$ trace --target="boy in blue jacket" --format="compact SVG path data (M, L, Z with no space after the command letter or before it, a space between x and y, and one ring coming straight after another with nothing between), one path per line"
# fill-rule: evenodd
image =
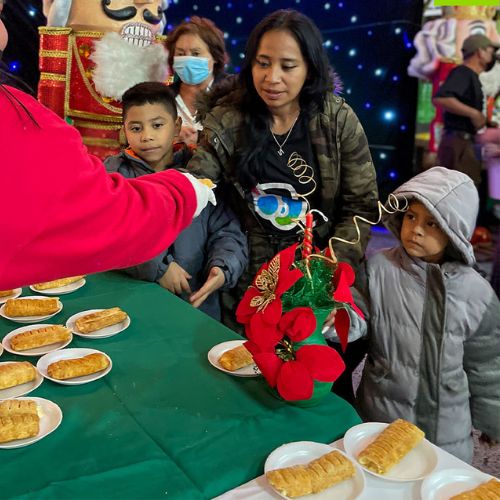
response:
M217 206L207 206L179 236L172 246L152 260L125 270L130 275L138 279L157 282L163 287L181 297L216 319L220 319L219 290L234 288L247 263L248 255L246 238L235 215L218 199ZM167 86L157 82L145 82L136 85L125 92L122 99L124 128L129 147L117 155L106 158L105 163L108 172L118 172L129 179L171 168L184 168L191 155L191 150L184 144L173 144L174 138L180 132L181 121L177 114L175 98Z

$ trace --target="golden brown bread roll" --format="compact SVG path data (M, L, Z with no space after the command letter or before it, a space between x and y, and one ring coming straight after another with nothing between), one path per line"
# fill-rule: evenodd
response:
M3 297L5 297L13 294L14 292L14 290L12 289L10 290L6 290L0 291L0 298Z
M31 414L38 415L38 407L35 401L29 400L13 399L0 402L0 417L3 417L21 414Z
M287 496L291 498L320 492L346 479L353 477L356 473L354 466L350 460L338 451L334 450L306 464L289 467L266 472L266 477L272 486L283 495Z
M475 488L461 493L455 496L451 497L451 500L481 500L500 499L500 481L495 479L491 479Z
M35 414L22 414L16 415L0 417L0 443L36 436L39 432L39 417Z
M49 377L60 380L83 376L103 370L109 366L109 361L107 357L101 353L94 353L83 357L74 359L66 359L55 362L49 365L47 370Z
M253 358L250 352L246 349L244 345L240 345L223 353L219 360L219 364L225 369L230 371L234 371L249 365L253 363Z
M70 277L37 284L33 285L33 288L40 291L55 288L62 287L76 282L85 277L83 276L76 276L74 277Z
M81 333L90 333L121 322L127 318L127 314L118 307L107 309L80 317L75 322L77 330Z
M58 298L54 297L55 298L48 298L32 299L26 298L8 299L5 304L5 315L12 317L19 317L38 316L51 314L57 312L61 306Z
M16 351L21 351L60 342L65 342L71 338L71 331L67 328L61 325L53 325L51 326L43 327L23 332L13 336L9 339L11 348Z
M36 369L30 362L14 362L0 366L0 389L4 389L25 383L34 380L36 377Z
M399 419L393 422L382 431L373 442L358 454L358 461L369 470L379 474L385 474L395 465L424 438L425 433L412 423Z

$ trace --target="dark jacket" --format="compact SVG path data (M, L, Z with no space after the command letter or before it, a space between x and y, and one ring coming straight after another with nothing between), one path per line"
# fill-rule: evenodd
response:
M164 252L148 262L126 269L125 272L135 278L150 281L157 281L163 276L171 262L175 261L192 276L190 286L192 291L199 289L205 282L210 268L217 266L223 270L225 277L225 284L221 290L226 290L234 287L247 263L248 258L246 237L241 230L238 219L219 199L217 206L209 204L177 238L173 244ZM119 154L106 159L105 164L108 172L117 172L128 178L133 178L154 172L148 164L125 149ZM216 319L220 319L219 293L212 293L199 308ZM182 148L174 154L173 166L167 168L184 166L190 155L188 148Z

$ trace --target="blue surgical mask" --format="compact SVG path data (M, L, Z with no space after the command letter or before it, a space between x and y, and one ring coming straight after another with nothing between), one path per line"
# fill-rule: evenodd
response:
M191 85L196 85L202 82L210 76L209 64L209 58L189 56L174 56L173 68L175 72L179 77L183 83Z

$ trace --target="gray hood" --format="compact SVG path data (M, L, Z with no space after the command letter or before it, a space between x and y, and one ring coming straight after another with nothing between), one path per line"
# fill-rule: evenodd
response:
M405 198L409 201L416 200L423 204L431 213L441 228L450 239L450 247L448 251L455 258L471 266L476 262L472 246L469 241L474 230L479 206L479 199L477 190L472 180L466 175L460 172L442 167L434 167L414 177L395 190L393 194L397 197L401 205ZM383 220L386 227L399 239L402 222L402 213L397 213L390 215L384 215Z

